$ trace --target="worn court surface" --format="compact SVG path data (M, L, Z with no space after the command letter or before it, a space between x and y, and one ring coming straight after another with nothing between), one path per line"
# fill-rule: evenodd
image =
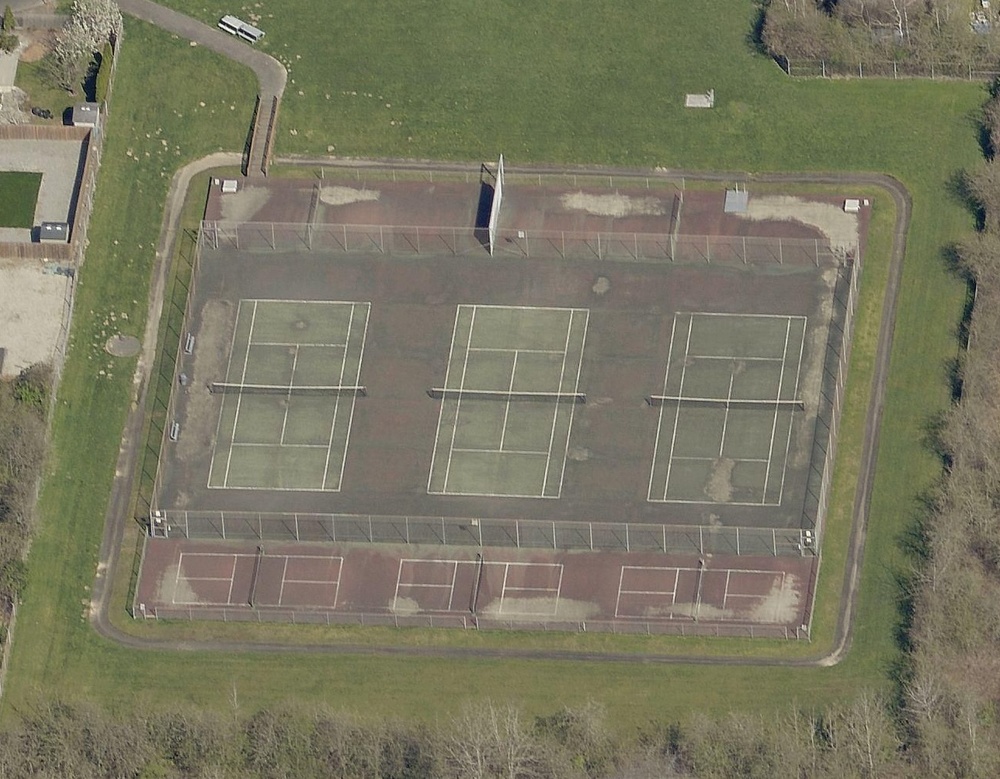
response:
M181 355L171 412L180 434L163 445L156 500L160 509L582 521L775 528L802 528L805 508L816 496L826 439L823 393L841 338L836 319L847 276L838 261L778 264L631 262L504 253L454 257L423 248L415 256L307 251L270 252L266 238L258 246L205 245L191 310L192 353ZM677 618L804 625L814 558L740 556L731 559L487 549L478 573L474 549L428 551L328 546L244 548L154 538L140 581L140 601L168 608L273 607L401 614L469 612L469 582L476 579L476 614L560 622ZM326 224L475 226L482 223L483 203L480 182L369 181L352 171L353 180L257 184L225 197L211 190L206 218ZM822 238L811 220L746 219L722 214L723 192L687 192L682 210L673 187L624 189L514 185L507 183L503 229L742 235ZM217 383L270 386L269 394L209 392Z
M138 596L147 616L225 615L226 620L253 619L253 611L287 612L319 612L343 615L474 618L481 624L512 622L528 626L534 623L577 625L588 622L614 622L620 631L631 625L672 622L734 623L795 628L808 623L808 596L817 558L684 557L637 553L526 552L486 549L483 558L474 549L304 544L229 544L152 538L148 543Z

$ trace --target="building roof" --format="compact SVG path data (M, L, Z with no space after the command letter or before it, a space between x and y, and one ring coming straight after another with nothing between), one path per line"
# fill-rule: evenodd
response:
M72 116L72 122L73 126L96 126L100 111L99 103L85 102L74 105Z
M69 238L69 225L65 222L42 222L39 227L39 241L45 241L66 243Z

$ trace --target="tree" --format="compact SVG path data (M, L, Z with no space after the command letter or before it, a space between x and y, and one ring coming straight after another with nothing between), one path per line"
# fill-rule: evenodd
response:
M114 42L121 36L122 18L120 10L114 0L74 0L69 22L58 35L50 59L52 75L60 86L73 94L88 71L93 57L106 41Z
M540 769L543 764L542 750L534 737L524 725L517 709L511 705L498 705L488 700L479 704L466 706L463 711L452 723L443 745L444 756L451 775L459 779L525 779L541 776Z

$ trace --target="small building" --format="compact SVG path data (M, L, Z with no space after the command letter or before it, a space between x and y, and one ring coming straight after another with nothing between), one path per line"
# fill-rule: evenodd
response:
M861 203L860 199L854 198L847 198L844 203L844 212L851 214L856 214L860 212L861 207Z
M98 122L100 111L100 107L98 103L90 102L84 102L74 106L72 113L72 125L76 127L95 127Z
M69 239L69 224L66 222L42 222L39 227L38 234L38 238L39 242L48 243L67 243Z

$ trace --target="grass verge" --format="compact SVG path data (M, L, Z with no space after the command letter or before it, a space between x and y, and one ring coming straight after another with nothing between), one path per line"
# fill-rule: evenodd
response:
M0 173L0 227L11 228L31 228L33 224L35 207L42 177L42 173L4 171Z

